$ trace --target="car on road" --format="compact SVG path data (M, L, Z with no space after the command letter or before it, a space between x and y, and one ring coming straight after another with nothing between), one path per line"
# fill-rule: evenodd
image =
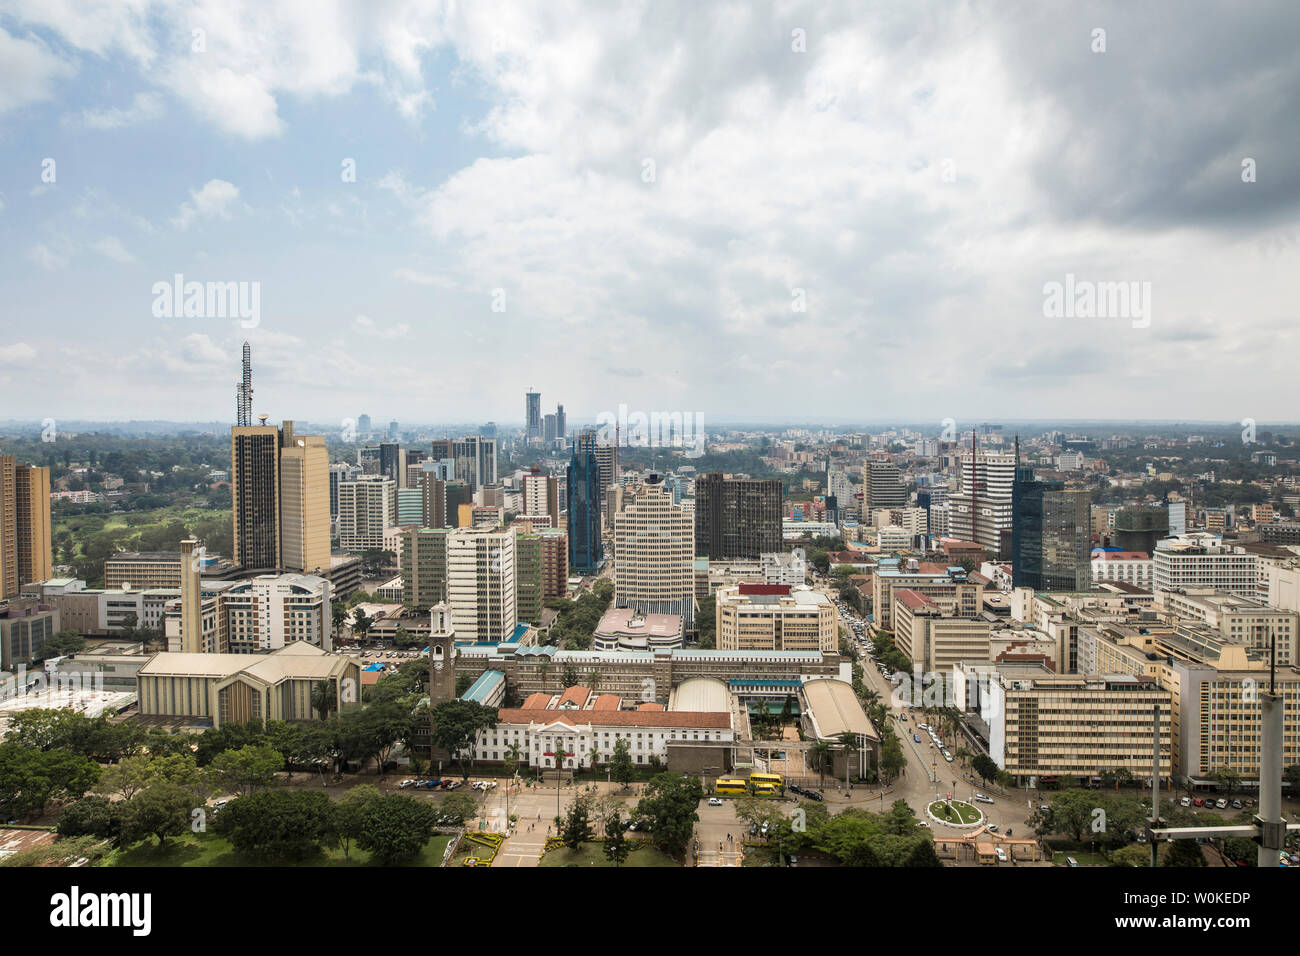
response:
M999 862L1007 862L1007 855L1004 849L998 846L995 851Z
M1050 812L1051 808L1048 804L1040 804L1038 809L1042 812Z
M996 801L988 795L982 794L975 794L973 798L974 801L979 803L992 804Z
M708 806L722 806L723 802L720 798L714 797L710 797L708 800Z
M929 828L930 826L927 821L921 820L923 821L918 821L917 826L920 827Z
M803 795L817 802L822 802L824 799L824 795L818 791L812 790L804 790Z
M913 733L913 738L915 742L920 743L921 739L919 733Z
M992 823L986 824L986 829L991 832L996 833L999 831L999 825Z

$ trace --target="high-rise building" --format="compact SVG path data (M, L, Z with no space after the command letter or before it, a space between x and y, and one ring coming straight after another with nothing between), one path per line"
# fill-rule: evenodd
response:
M1113 543L1122 550L1134 552L1152 552L1155 548L1156 542L1170 535L1169 509L1166 505L1151 507L1129 507L1121 508L1115 513L1113 528Z
M468 506L472 507L474 498L473 492L468 484L458 481L448 481L445 486L446 510L446 526L451 527L459 526L459 518L462 508Z
M50 579L53 575L49 468L16 463L15 456L0 455L0 599L17 598L23 584Z
M444 528L426 528L408 528L401 533L401 557L402 603L408 607L431 607L447 600L447 543L448 531Z
M556 420L556 439L562 441L567 437L567 420L564 405L558 404L556 408L555 418Z
M515 533L513 529L479 528L461 528L447 533L447 575L448 599L456 632L460 640L506 642L512 637L517 624L515 567Z
M671 492L652 474L633 500L617 515L614 526L614 606L631 608L644 614L673 614L681 617L686 631L692 630L694 625L694 524L690 515L672 504Z
M961 457L961 486L959 494L949 494L949 531L954 538L980 543L990 554L1009 555L1012 526L1012 487L1014 483L1016 463L1014 454L983 452L975 450Z
M543 531L521 535L516 536L516 592L517 614L520 621L535 624L540 624L542 611L547 602L565 597L567 593L568 563L567 556L567 537L564 531Z
M406 487L406 452L397 443L380 443L379 450L379 474L394 481L398 488Z
M371 417L367 414L360 414L357 420L357 426L358 438L362 440L368 440L372 433L372 426Z
M527 391L526 396L525 433L525 442L533 443L542 439L542 418L540 408L540 400L541 396L539 392Z
M560 528L560 515L558 481L556 477L545 473L538 466L534 466L530 472L523 477L522 486L522 512L524 516L531 517L550 516L552 528Z
M445 528L449 526L447 518L447 482L431 471L425 471L421 476L420 492L421 498L421 525L427 528Z
M1086 490L1066 489L1062 482L1037 480L1031 467L1017 467L1013 484L1012 561L1013 586L1052 591L1086 591L1092 587L1090 496Z
M342 551L357 552L384 548L384 532L396 523L396 485L392 480L378 476L362 475L356 481L340 483L339 543Z
M432 442L432 458L436 461L451 459L454 467L453 476L456 480L466 483L474 491L483 486L498 483L496 439L477 435L456 439L439 439Z
M338 518L338 484L343 481L352 481L362 474L362 469L358 466L345 463L337 463L329 465L329 479L330 513L331 518Z
M574 446L567 474L569 565L574 572L583 573L598 570L603 563L603 545L601 533L601 505L600 472L596 456L595 433L589 430L579 435Z
M763 553L782 551L782 483L780 479L749 479L727 478L716 472L696 479L695 486L694 538L696 553L711 560L758 559Z
M904 507L907 503L907 491L893 462L885 460L872 460L867 462L864 472L864 515L874 509Z
M279 567L289 571L308 572L328 571L330 567L330 481L328 452L323 435L299 436L294 435L292 420L282 423L280 458L280 493L281 555Z
M265 424L266 416L261 416L262 425L236 426L231 430L232 460L231 473L233 540L233 558L241 566L250 570L276 569L280 567L280 433L278 427Z
M597 460L599 472L599 492L602 508L611 488L620 483L621 470L619 460L619 448L617 438L613 443L593 440L592 445Z

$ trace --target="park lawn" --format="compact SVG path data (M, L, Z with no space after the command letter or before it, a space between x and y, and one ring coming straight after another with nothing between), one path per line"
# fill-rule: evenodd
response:
M572 865L581 866L614 867L604 854L603 843L590 842L582 844L576 852L564 847L543 854L538 865L542 867L562 867ZM679 867L678 863L653 847L645 846L631 852L622 867Z
M963 824L971 824L980 819L980 811L966 803L954 800L951 805L951 809L957 817L959 822ZM947 818L945 812L948 806L944 801L937 801L929 804L929 809L932 814L942 820Z
M151 838L128 848L118 848L103 859L102 866L130 867L269 866L370 866L370 853L353 846L348 858L340 848L330 848L313 860L300 863L263 863L245 858L235 852L227 840L212 834L191 834L168 839L166 846L160 850L155 839ZM436 834L426 845L419 856L408 865L440 867L447 846L451 839L450 835Z

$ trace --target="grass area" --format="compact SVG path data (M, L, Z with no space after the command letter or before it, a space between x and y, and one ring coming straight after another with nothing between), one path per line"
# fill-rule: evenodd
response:
M300 863L267 863L237 854L226 839L207 833L170 838L161 849L153 837L127 848L118 848L105 858L102 865L121 867L179 867L222 866L251 867L266 865L303 866L370 866L370 854L354 845L347 857L340 848L328 849L314 859ZM451 836L439 834L433 837L410 866L440 866Z
M941 820L961 824L972 824L978 821L982 815L980 811L971 805L961 801L954 800L950 805L943 801L935 801L929 805L929 812Z
M581 866L613 867L612 863L605 857L602 842L583 843L576 852L564 847L545 853L539 861L539 866L548 867ZM679 864L658 850L647 845L639 848L630 853L622 867L677 867Z

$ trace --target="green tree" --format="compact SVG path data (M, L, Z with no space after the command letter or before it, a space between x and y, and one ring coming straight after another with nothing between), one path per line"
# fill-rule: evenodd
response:
M683 858L698 818L698 805L704 794L699 778L680 774L662 773L651 779L647 786L647 796L638 802L636 816L650 822L652 837L655 845L679 859Z
M473 701L455 699L437 704L430 712L432 721L431 736L433 743L460 764L464 780L468 780L469 770L473 762L473 747L480 733L497 725L497 708L485 707Z
M313 710L319 715L319 719L323 721L328 719L331 713L337 711L337 695L332 681L321 680L315 683L312 688L310 704Z
M630 853L632 847L626 836L627 821L623 820L619 812L615 811L612 815L605 818L604 825L605 834L604 849L605 856L617 868L625 862Z
M209 769L215 783L229 791L247 795L257 788L270 786L274 783L276 774L284 765L284 757L270 745L249 745L236 750L226 751L215 757Z
M826 774L833 766L834 749L829 741L818 739L808 751L811 766L819 773L819 785L824 787Z
M188 829L197 801L192 791L174 783L160 781L152 784L138 793L128 802L123 805L121 821L121 840L124 845L130 845L150 836L157 836L159 848L165 846L167 836L179 836Z
M1167 848L1160 863L1161 867L1203 867L1207 866L1204 856L1199 845L1192 840L1175 840L1172 844L1167 844Z
M477 815L479 808L479 804L473 797L466 793L455 792L446 796L440 805L441 812L445 815L450 815L459 823L463 823Z
M373 800L379 799L382 795L380 790L372 784L361 784L348 789L334 805L333 833L337 842L344 850L345 858L350 858L350 846L362 835L364 824L363 810Z
M576 852L584 842L590 841L593 837L591 822L591 800L586 796L578 796L571 803L560 827L559 835L566 846L571 850Z
M43 813L49 800L56 797L78 799L94 787L99 777L100 769L93 761L73 753L57 750L44 752L15 743L0 743L0 808L6 816Z
M608 764L610 778L622 785L625 791L635 776L635 770L630 751L630 744L625 738L619 737L615 741Z
M319 790L271 789L241 797L231 802L217 815L213 828L216 833L226 838L239 853L262 860L278 862L300 862L318 855L323 845L337 842L335 827L338 814L327 794Z
M61 811L56 827L59 837L82 836L89 835L111 840L117 837L120 827L120 804L113 803L103 797L90 795L69 804Z
M363 829L356 845L369 852L374 863L389 865L411 859L418 855L432 836L436 825L436 814L431 804L403 795L396 794L369 801L362 810Z
M987 754L981 753L975 756L971 762L972 770L979 776L986 786L989 780L994 778L998 772L998 767L996 762Z

